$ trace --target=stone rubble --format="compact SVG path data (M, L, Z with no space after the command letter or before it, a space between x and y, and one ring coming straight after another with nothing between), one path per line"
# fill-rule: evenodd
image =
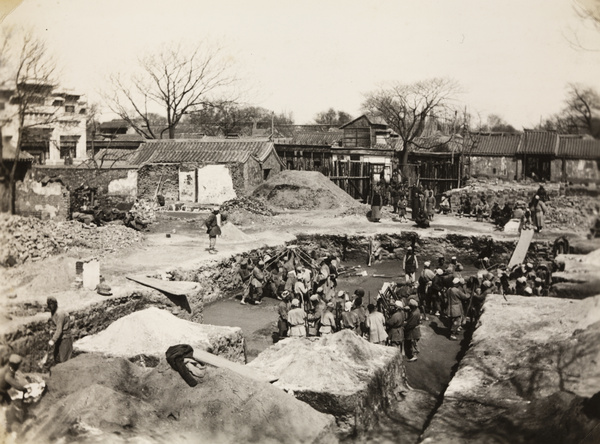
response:
M221 206L221 211L227 213L242 209L247 211L251 213L266 216L273 216L274 212L262 201L253 197L246 196L226 201Z
M10 267L28 262L41 260L67 251L75 247L93 249L100 255L124 249L140 242L143 238L142 234L125 226L108 224L102 227L97 227L93 224L87 225L77 221L43 221L36 218L10 215L3 213L0 217L0 266Z

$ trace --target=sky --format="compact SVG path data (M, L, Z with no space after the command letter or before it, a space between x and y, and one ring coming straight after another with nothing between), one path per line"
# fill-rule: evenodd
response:
M220 47L233 64L241 83L245 101L278 112L292 112L296 123L310 123L316 114L331 107L359 116L365 94L388 82L409 83L434 77L449 77L460 83L462 89L456 103L484 122L487 114L497 114L517 128L530 128L562 108L568 83L580 83L600 91L600 29L595 29L578 17L570 0L381 0L375 1L331 0L24 0L4 17L2 25L21 25L32 28L44 40L60 66L62 84L85 94L90 102L102 103L101 92L109 89L108 76L114 72L128 73L135 65L139 56L170 42L209 42ZM7 10L15 0L0 0L0 6Z

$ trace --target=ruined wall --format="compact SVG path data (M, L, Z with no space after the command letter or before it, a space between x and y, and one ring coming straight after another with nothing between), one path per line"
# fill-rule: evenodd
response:
M551 162L551 177L553 181L565 180L578 182L582 180L596 181L600 180L600 173L598 165L598 161L594 160L566 159L556 159ZM566 177L563 177L563 168L564 172Z
M24 181L17 182L15 188L16 192L15 210L16 214L23 216L33 216L42 219L50 219L65 220L69 218L70 212L70 195L68 189L59 182L51 182L44 185L40 182L35 181L27 177Z
M137 170L134 168L116 168L104 169L80 167L65 167L35 166L32 170L32 178L37 181L41 181L45 178L58 179L66 186L71 196L71 206L76 204L73 194L76 190L86 187L97 190L95 197L100 205L116 206L120 202L132 203L135 199L137 194ZM78 210L78 208L70 208L70 211Z
M250 157L244 166L245 186L245 192L249 193L255 188L263 182L263 173L261 164L255 159Z
M197 176L195 168L188 168L182 166L179 171L179 200L182 202L195 202L196 198Z
M179 200L179 165L171 164L154 164L150 165L145 165L140 168L138 172L138 198L145 199L154 200L156 195L163 195L166 201L174 202Z
M245 187L245 165L238 163L228 164L226 166L228 170L233 183L233 187L239 197L247 193Z
M237 194L234 188L234 184L227 165L207 165L198 169L197 197L199 203L208 204L221 204L228 200L236 198Z
M262 165L262 169L267 170L268 177L272 177L283 169L283 167L275 151L273 151L265 160ZM264 173L262 177L264 180Z
M518 166L518 160L511 157L492 157L470 156L470 175L474 177L484 176L487 177L496 177L508 180L513 180L517 178Z

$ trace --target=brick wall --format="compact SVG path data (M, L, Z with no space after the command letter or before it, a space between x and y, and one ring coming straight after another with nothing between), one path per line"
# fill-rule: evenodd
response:
M67 187L58 182L51 182L44 185L41 183L30 178L24 180L16 183L15 192L16 192L15 213L22 216L31 216L44 219L68 220L70 213L70 194Z
M138 197L142 199L154 199L155 194L159 194L164 196L166 201L175 202L179 200L179 165L171 164L154 164L152 165L146 165L140 168L138 172ZM159 188L157 193L157 186Z

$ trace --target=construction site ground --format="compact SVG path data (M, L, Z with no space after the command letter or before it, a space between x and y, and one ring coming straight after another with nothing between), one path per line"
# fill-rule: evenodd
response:
M45 320L50 315L41 311L48 296L57 295L63 309L70 311L110 298L122 297L132 293L140 285L126 279L128 275L145 274L158 275L176 268L192 269L212 264L256 248L281 245L293 241L299 235L371 236L412 231L423 237L444 237L449 234L476 235L487 235L499 240L518 240L518 233L500 231L490 222L479 222L472 218L460 218L453 215L436 215L429 229L418 228L410 219L402 223L386 208L380 223L372 223L366 217L368 206L344 215L334 210L284 211L274 216L249 215L245 218L235 217L236 229L224 230L224 236L217 239L217 254L207 252L208 240L203 223L207 214L182 212L158 212L156 221L144 235L143 241L127 249L103 255L100 259L100 272L112 289L113 296L101 296L94 291L72 287L76 277L75 261L95 256L95 251L84 248L74 248L65 253L40 261L0 270L0 313L5 313L0 321L0 333L34 320ZM427 403L434 406L436 396L443 392L453 375L462 344L448 339L447 329L438 318L431 316L423 325L422 351L417 362L407 363L408 384L432 395ZM238 294L231 294L223 300L204 307L204 322L208 324L237 326L242 328L247 342L247 357L250 361L273 342L277 317L277 299L266 299L261 306L239 305ZM397 260L387 261L368 268L355 260L341 265L361 265L369 276L351 276L339 280L340 288L351 291L360 286L373 296L385 280L397 280L401 274L401 262ZM600 239L587 240L583 229L578 233L567 233L563 230L551 230L536 234L534 238L552 241L560 236L568 235L572 246L582 254L600 248ZM16 312L4 308L16 305L33 307L31 311ZM422 429L418 424L414 427L413 438L405 442L414 442ZM372 278L374 273L386 276L385 278ZM386 442L377 438L371 442ZM433 258L419 258L421 262Z

